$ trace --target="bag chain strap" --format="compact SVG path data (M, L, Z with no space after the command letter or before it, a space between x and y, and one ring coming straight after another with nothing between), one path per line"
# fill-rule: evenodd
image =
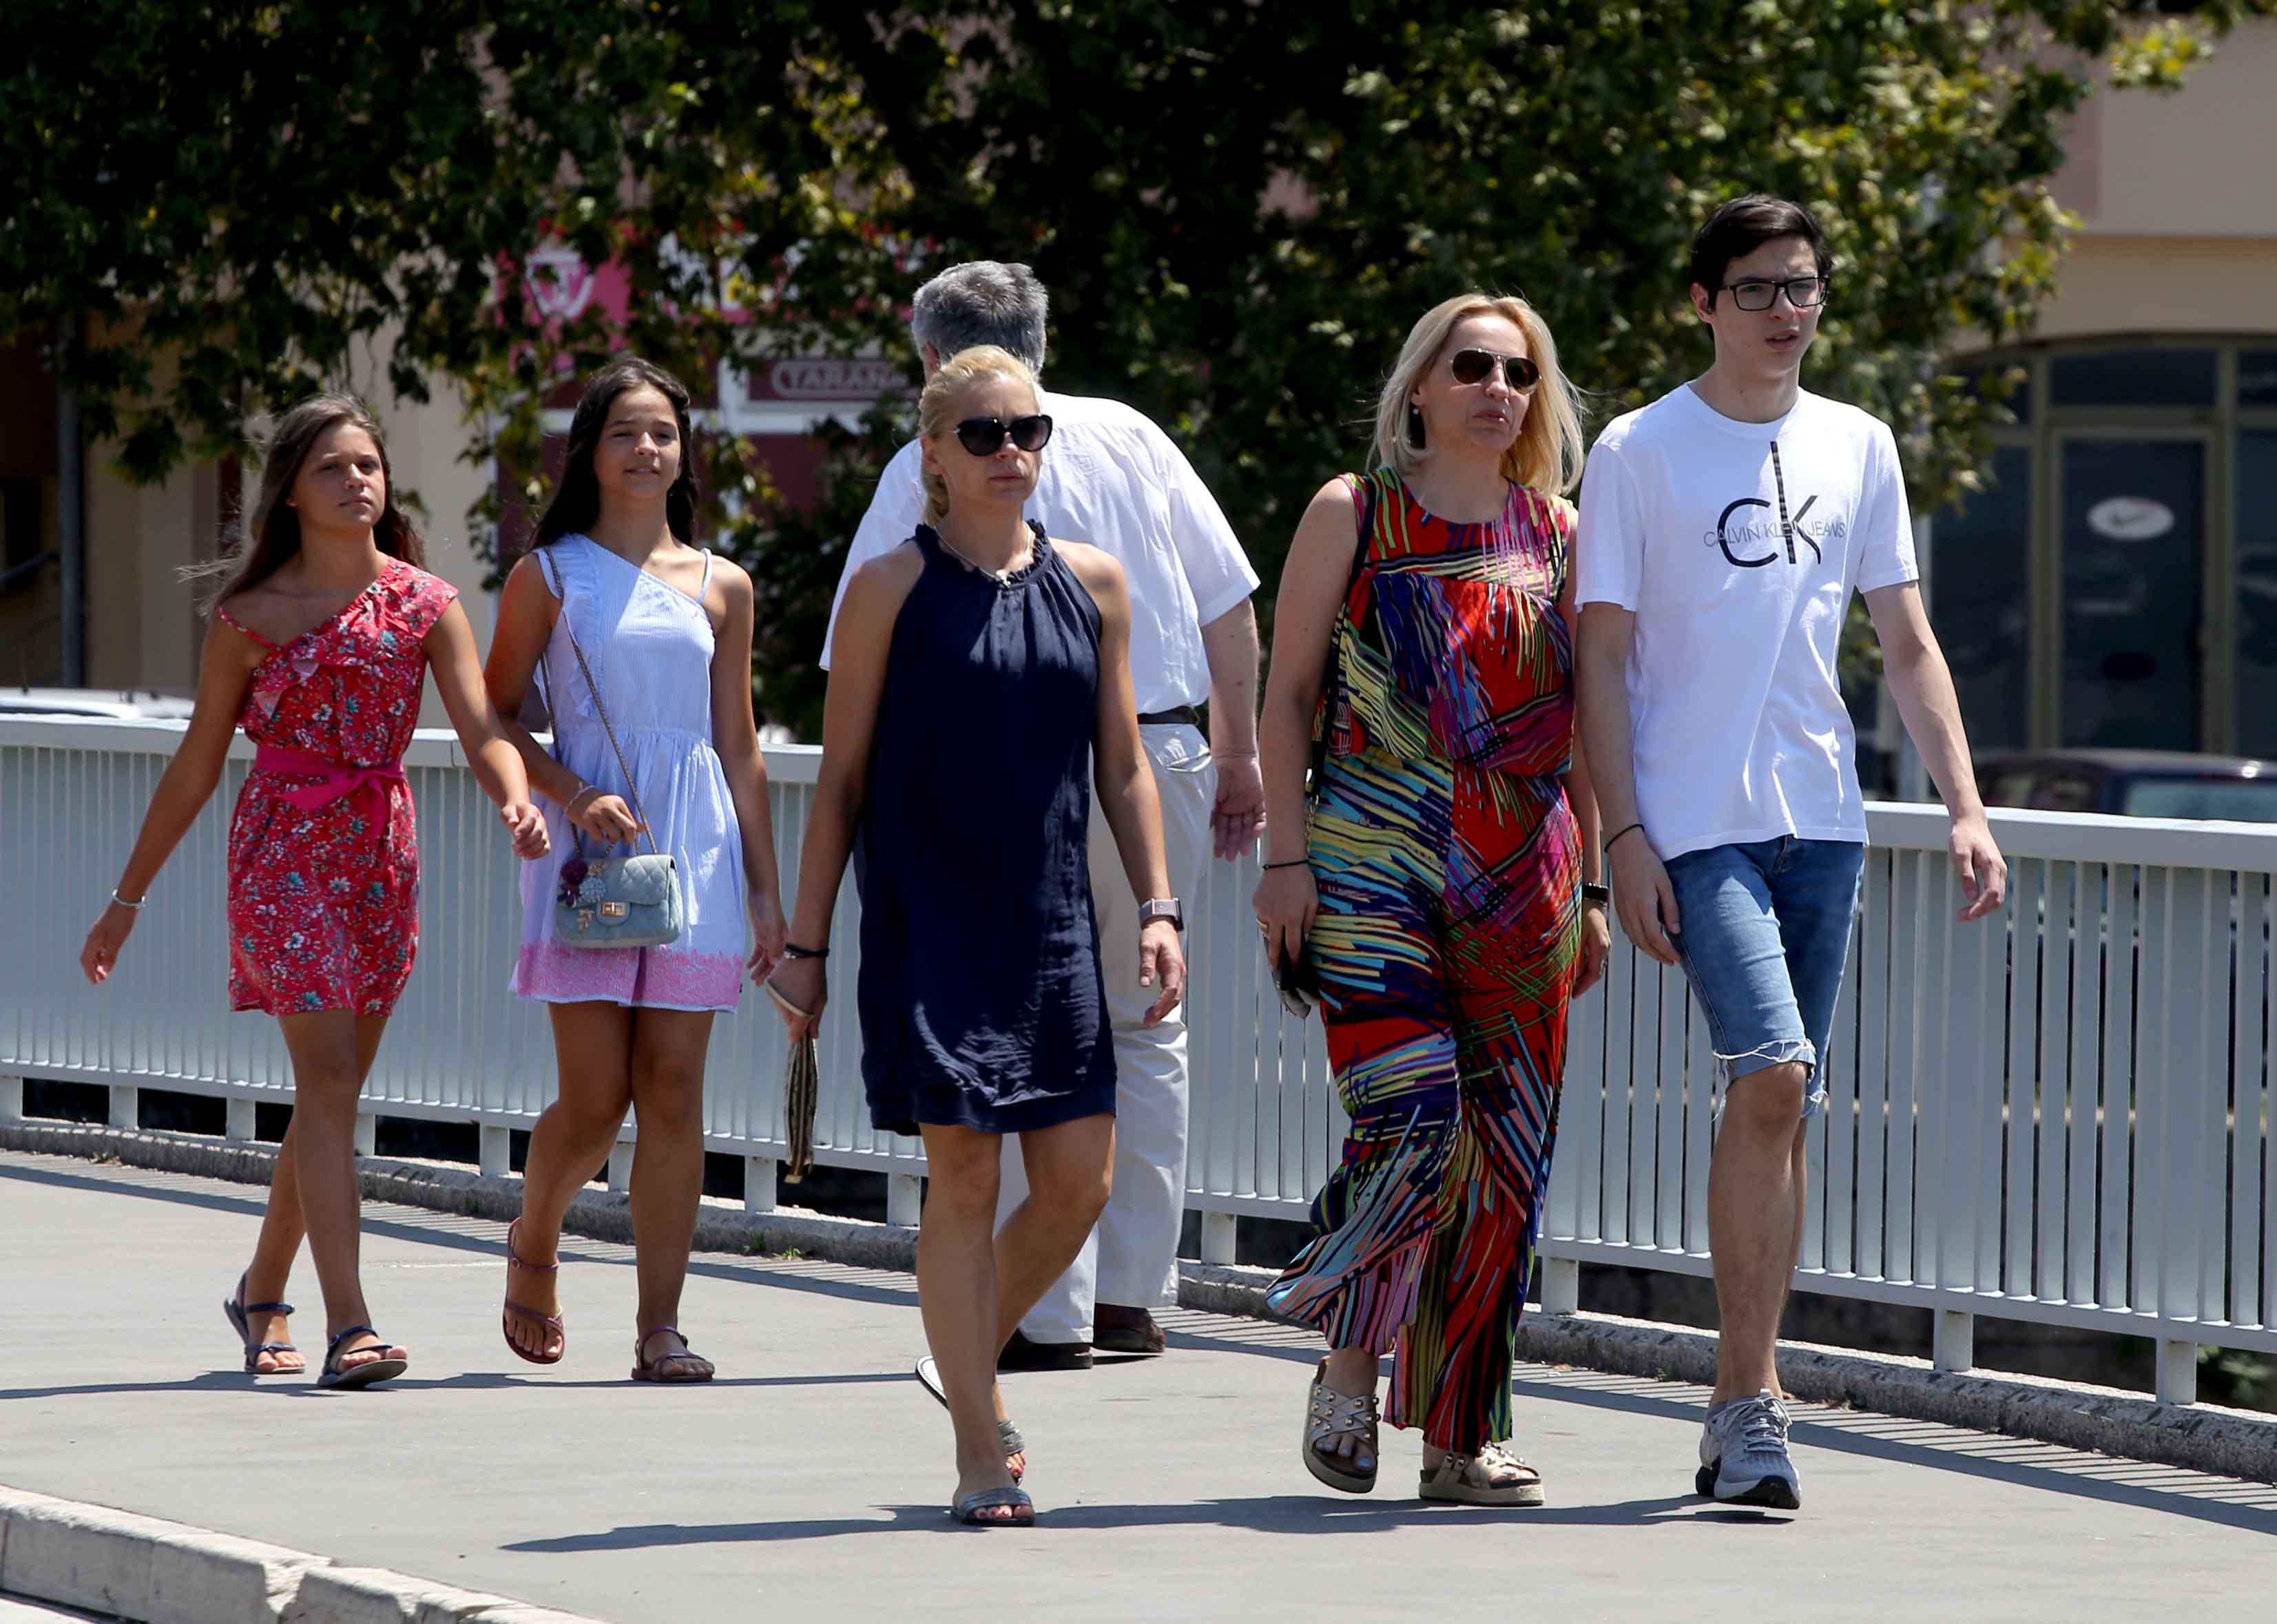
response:
M625 782L635 810L642 824L641 833L647 834L652 855L660 855L632 775L606 713L605 708L568 616L565 591L557 584L541 549L540 567L560 603L560 622L570 643L581 673L585 681ZM557 713L553 721L558 753L561 721ZM577 831L575 837L582 855L582 831ZM572 820L573 832L578 828Z

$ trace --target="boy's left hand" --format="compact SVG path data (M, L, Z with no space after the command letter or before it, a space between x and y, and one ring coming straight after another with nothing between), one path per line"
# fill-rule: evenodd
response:
M531 860L545 856L550 850L550 838L543 814L535 804L526 800L506 802L499 807L499 816L509 833L515 854L525 860Z

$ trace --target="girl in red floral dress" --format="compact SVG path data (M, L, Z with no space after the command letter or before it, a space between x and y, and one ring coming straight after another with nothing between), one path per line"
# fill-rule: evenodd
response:
M301 1370L306 1361L282 1336L290 1307L279 1300L305 1233L324 1296L329 1345L318 1384L357 1388L400 1375L408 1354L372 1330L359 1277L360 1192L353 1145L357 1098L416 952L418 864L412 797L400 763L412 736L429 667L475 773L524 858L544 855L548 842L521 762L484 691L473 634L452 585L424 571L422 540L394 501L391 472L375 422L353 398L326 394L299 404L278 423L244 544L223 563L192 721L159 784L110 903L87 936L80 964L91 982L107 980L159 870L215 791L237 727L260 747L236 805L228 844L231 1005L278 1017L293 1067L294 1114L275 1163L270 1204L252 1262L223 1307L245 1345L245 1370L258 1375Z

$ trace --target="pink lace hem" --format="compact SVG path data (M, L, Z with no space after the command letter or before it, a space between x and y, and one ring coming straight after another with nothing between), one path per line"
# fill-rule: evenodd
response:
M608 1001L629 1006L703 1010L733 1010L738 1003L745 967L739 956L659 949L577 949L548 940L521 949L512 988L520 996L546 1002Z

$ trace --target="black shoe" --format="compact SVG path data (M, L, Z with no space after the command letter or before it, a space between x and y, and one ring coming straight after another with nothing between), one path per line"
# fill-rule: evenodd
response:
M1094 1361L1090 1342L1053 1343L1032 1341L1016 1330L998 1358L997 1369L1001 1372L1016 1372L1091 1369Z
M1100 1352L1124 1355L1155 1356L1164 1353L1166 1344L1164 1334L1147 1309L1102 1304L1096 1305L1094 1314L1094 1346Z

